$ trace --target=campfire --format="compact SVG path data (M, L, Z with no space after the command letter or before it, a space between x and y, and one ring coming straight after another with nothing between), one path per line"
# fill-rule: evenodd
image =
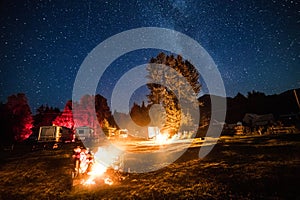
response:
M101 183L101 182L108 185L112 185L114 184L114 180L117 179L119 174L116 173L117 170L120 170L121 165L120 158L120 150L119 150L112 146L108 146L110 147L99 147L97 151L94 155L93 164L89 171L87 173L87 178L85 178L81 180L81 184L86 186L89 185L94 185L99 182Z
M87 180L82 180L81 183L83 185L91 185L96 184L95 179L103 177L107 170L107 169L108 168L103 165L99 163L94 163L92 168L91 171L86 174L89 176ZM108 182L106 181L105 180L108 178L104 178L104 179L104 183ZM108 185L112 185L113 184L112 180L111 183Z

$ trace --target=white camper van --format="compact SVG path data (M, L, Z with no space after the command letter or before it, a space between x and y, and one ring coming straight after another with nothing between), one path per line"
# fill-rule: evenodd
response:
M81 126L83 127L77 127L76 130L76 138L79 140L83 140L81 141L88 139L90 139L93 135L94 134L94 130L92 128L85 126Z
M74 142L75 140L74 134L73 134L72 130L69 129L65 127L57 126L43 126L41 127L40 128L38 138L38 142L53 142L58 143L62 142L66 143L67 142Z

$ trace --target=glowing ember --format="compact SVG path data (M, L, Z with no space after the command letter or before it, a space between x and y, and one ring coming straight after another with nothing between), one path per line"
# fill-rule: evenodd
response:
M109 178L105 178L104 181L105 184L112 185L113 183L113 181Z
M90 178L86 180L82 180L81 183L83 185L91 185L95 184L94 177L90 177Z
M94 163L94 164L92 168L91 172L88 173L88 175L93 176L100 176L104 174L106 172L107 168L103 165L99 163Z
M105 166L98 163L94 163L94 164L90 172L88 172L89 178L86 180L84 180L80 183L83 185L91 185L95 184L95 179L98 177L100 177L106 172L107 168Z
M86 185L90 185L95 184L95 179L102 176L106 171L107 169L108 168L103 165L99 163L94 163L90 172L87 173L89 177L87 180L83 180L81 183L81 184ZM111 185L110 183L109 185Z

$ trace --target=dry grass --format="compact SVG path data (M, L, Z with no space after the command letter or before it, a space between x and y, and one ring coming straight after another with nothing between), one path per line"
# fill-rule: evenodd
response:
M47 151L40 151L32 152L19 156L14 157L13 155L9 156L6 163L1 166L0 179L0 198L5 199L57 199L62 197L70 192L72 185L70 166L70 154L64 152L64 150L54 151L49 150Z
M276 199L295 199L300 196L298 188L300 175L300 134L241 138L222 138L212 152L205 158L201 160L196 158L199 148L192 148L176 162L158 171L141 174L129 174L124 181L110 186L102 184L87 187L79 185L72 188L71 171L71 151L72 147L56 151L43 151L29 152L23 155L12 155L4 160L0 168L0 199L255 199L259 198Z

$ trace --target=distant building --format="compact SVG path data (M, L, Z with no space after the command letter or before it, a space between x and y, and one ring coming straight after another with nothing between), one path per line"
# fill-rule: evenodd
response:
M262 126L274 123L275 121L273 114L271 114L259 115L250 113L246 113L242 121L248 125L253 126Z

